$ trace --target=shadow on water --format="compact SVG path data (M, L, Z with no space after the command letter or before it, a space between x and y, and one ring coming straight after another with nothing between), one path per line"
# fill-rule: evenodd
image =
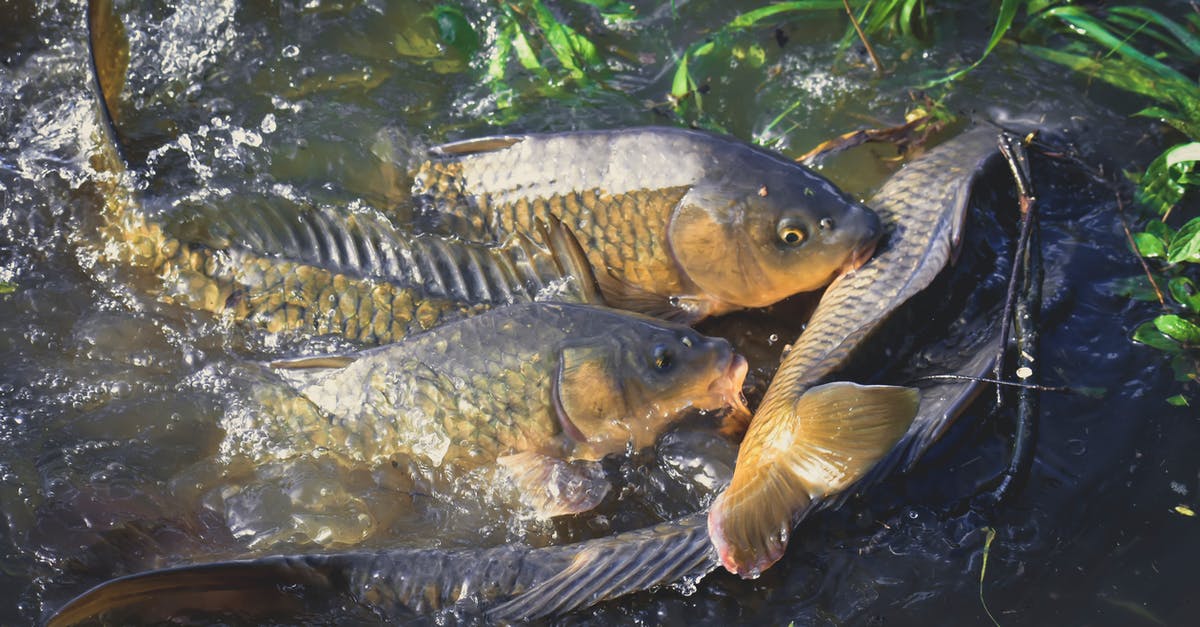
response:
M1154 309L1113 294L1111 280L1140 272L1126 249L1112 194L1066 165L1041 158L1034 164L1047 275L1041 356L1043 383L1105 389L1103 397L1045 393L1034 470L1012 500L987 519L960 505L1004 465L1012 428L1011 402L997 410L989 389L920 462L835 509L811 516L797 532L783 561L754 582L716 572L698 584L620 598L567 618L566 624L736 622L774 624L987 624L979 596L985 527L995 528L984 585L987 604L1000 623L1185 624L1200 611L1193 591L1197 520L1175 512L1176 505L1197 506L1200 433L1192 412L1165 404L1175 385L1161 355L1128 342L1129 335ZM313 540L288 534L264 548L230 530L231 502L279 516L290 514L288 487L223 448L248 410L221 368L244 357L282 350L273 338L227 328L197 313L166 305L114 281L76 246L98 204L81 156L93 140L82 10L77 2L17 2L0 36L0 277L17 288L0 302L0 624L31 623L81 589L113 575L195 560L314 548ZM213 2L126 6L131 37L130 108L122 118L143 193L165 201L214 199L253 189L331 203L351 198L386 207L406 192L405 165L418 145L498 131L488 121L500 118L488 88L464 60L439 50L427 2L289 4ZM897 120L909 101L907 90L950 62L974 58L989 34L983 10L949 12L944 42L905 58L901 47L883 52L895 72L882 80L834 53L831 17L778 23L788 43L769 31L746 36L779 71L774 80L758 83L745 65L710 83L711 112L739 137L755 137L801 94L805 99L779 147L792 152L859 125L860 118ZM369 495L346 500L384 522L363 545L549 543L597 536L687 512L709 497L707 489L678 486L679 472L650 459L610 464L612 472L627 475L635 498L578 521L514 529L481 506L464 513L447 504L405 514L390 499L420 500L424 490L387 471L337 478ZM980 186L958 264L886 327L850 373L901 383L929 357L948 328L987 322L1008 271L1015 221L1009 180L999 171ZM522 95L500 130L543 130L665 123L647 104L670 91L670 54L739 12L720 3L680 2L677 18L665 11L623 30L594 25L611 48L637 51L613 70L623 90L563 98ZM1002 48L998 55L955 87L947 102L968 115L995 105L1019 113L1027 107L1075 118L1076 139L1087 159L1111 171L1143 164L1163 142L1152 125L1124 117L1132 111L1117 96ZM794 301L706 326L743 344L762 385L808 304ZM860 149L824 164L826 175L865 197L893 166ZM317 462L293 490L330 487ZM370 621L334 607L304 622ZM466 5L471 17L491 16L484 4Z

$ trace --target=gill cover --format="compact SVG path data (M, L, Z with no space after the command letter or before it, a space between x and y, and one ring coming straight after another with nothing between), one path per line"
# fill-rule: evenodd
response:
M624 416L626 408L625 392L616 367L616 347L610 339L597 337L572 342L561 349L558 372L552 388L554 406L564 433L577 442L598 442L611 434L616 426L614 420Z
M726 303L744 306L747 277L761 277L763 273L756 255L750 248L752 240L745 235L761 228L773 217L762 214L750 215L728 190L702 183L691 188L681 200L670 220L667 231L669 250L681 270L703 293L709 294Z

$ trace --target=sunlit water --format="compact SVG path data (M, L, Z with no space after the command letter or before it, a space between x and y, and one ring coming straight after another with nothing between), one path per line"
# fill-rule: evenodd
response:
M0 306L0 624L33 622L77 591L114 575L156 566L262 553L356 546L481 546L515 541L542 544L592 537L692 511L709 498L730 452L700 431L674 435L654 454L608 465L628 483L619 500L573 523L537 523L506 505L504 492L476 497L487 476L436 477L401 464L348 472L325 456L288 454L288 439L263 418L261 391L241 376L247 359L331 345L269 336L156 302L83 252L98 200L85 159L95 132L82 5L16 2L0 31L0 279L17 285ZM803 523L783 561L755 582L715 573L699 583L602 604L570 619L581 623L735 621L775 624L977 624L987 621L978 593L986 526L995 528L984 586L988 606L1001 623L1180 624L1195 616L1196 520L1175 512L1175 505L1196 506L1200 481L1195 414L1163 402L1177 391L1161 355L1128 343L1128 334L1154 311L1111 294L1111 279L1135 274L1111 193L1068 168L1043 164L1037 179L1049 284L1040 359L1045 383L1106 388L1104 398L1044 393L1036 460L1029 480L991 520L959 506L1004 465L1013 415L985 394L916 468ZM304 7L208 2L141 5L125 12L132 57L122 128L145 195L165 204L186 200L236 203L249 192L389 208L407 193L404 164L425 144L510 130L562 130L667 123L672 54L746 8L714 2L642 4L640 21L608 28L582 5L569 4L611 52L614 89L539 95L535 79L515 77L515 107L507 110L482 78L483 66L439 48L428 2L309 3ZM737 39L738 46L761 46L763 64L702 59L695 71L713 77L704 101L709 116L735 134L793 153L864 123L900 121L912 87L977 56L990 28L979 12L945 16L941 44L928 49L882 48L890 74L877 79L856 50L834 54L840 18L785 21ZM967 116L997 106L1014 113L1045 112L1075 128L1086 159L1110 172L1145 163L1166 141L1154 125L1125 117L1138 107L1122 96L1002 47L995 58L955 86L947 102ZM944 279L901 320L890 326L875 351L910 356L938 338L928 315L966 293L1003 284L1007 261L988 273L978 266L1010 253L1013 225L1003 176L990 177L969 225L962 277ZM743 345L759 392L797 327L788 306L707 326ZM827 162L824 173L856 193L867 195L893 166L859 149ZM495 9L470 5L467 15L484 25Z

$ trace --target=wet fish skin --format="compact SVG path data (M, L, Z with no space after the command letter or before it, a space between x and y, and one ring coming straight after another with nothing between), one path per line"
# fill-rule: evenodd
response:
M536 219L560 218L579 237L600 280L604 296L614 306L689 322L738 309L765 306L797 293L820 289L848 266L865 260L880 233L877 216L814 172L780 156L724 136L678 128L647 127L616 130L502 136L463 141L434 148L414 176L413 195L418 201L416 227L491 242L513 233L527 232Z
M264 597L254 595L265 585L276 594L296 577L280 564L306 563L322 577L304 591L319 589L338 598L349 598L391 618L407 612L423 612L452 604L469 612L474 609L497 621L522 621L574 611L603 600L673 582L683 577L702 577L722 564L708 532L708 514L703 512L649 528L560 547L531 548L510 546L468 551L409 550L346 553L327 556L291 556L193 566L138 574L104 583L69 602L47 625L60 627L103 615L148 617L145 590L161 591L155 598L174 604L167 609L214 608L207 591L235 588L231 576L246 568L254 585L249 599L230 599L216 607L244 610L257 608ZM939 183L949 170L945 165L915 168L920 159L900 173L876 195L878 206L895 211L894 220L907 211L925 212L929 206L917 205L921 195L907 192L904 199L890 200L888 188L902 191L923 183L917 172L923 172L930 192L925 199L950 217L944 224L962 224L954 215L965 212L970 182ZM978 384L954 381L922 389L919 416L903 439L926 447L931 440L929 429L946 424L974 394ZM984 137L977 134L949 141L943 151L971 179L990 154L994 132ZM971 354L955 350L951 359L968 358L969 364L940 364L935 371L980 376L990 370L991 349L983 347ZM837 336L826 336L829 350L850 350L867 335L851 331ZM890 247L886 242L876 260L859 270L864 273L898 246L894 235ZM869 323L890 313L869 308L870 315L858 314ZM868 292L857 291L863 303L875 302ZM900 289L900 293L920 291L916 284ZM914 276L929 272L917 263ZM904 450L909 461L920 451ZM832 363L820 378L837 368ZM942 159L935 152L923 159ZM982 343L994 347L995 337ZM825 505L837 498L813 504Z
M739 395L747 366L724 339L704 337L688 327L617 310L583 305L539 303L514 305L440 327L402 342L354 353L271 362L273 371L332 419L317 429L338 429L347 439L345 449L367 461L380 461L398 453L423 455L437 465L476 466L520 453L564 460L598 460L607 454L651 445L670 423L691 409L718 410L734 407L744 412ZM296 424L297 431L313 427Z
M492 246L473 245L453 238L411 235L398 230L380 215L364 210L307 206L264 197L249 198L240 210L227 198L222 206L153 207L137 194L127 169L114 119L119 116L121 92L128 65L128 43L119 17L109 0L95 0L89 4L89 30L98 135L91 160L97 190L103 201L96 233L78 234L85 261L132 269L145 289L166 301L212 313L233 322L245 322L272 332L335 334L367 344L388 343L448 321L480 313L498 305L535 300L557 300L599 303L590 268L568 229L552 221Z
M385 621L395 621L452 608L460 619L473 616L501 622L526 620L529 608L520 603L522 593L542 585L571 580L563 573L574 573L600 555L620 555L632 562L628 546L641 545L645 553L661 553L666 558L652 563L641 573L655 581L672 581L695 571L698 566L710 561L708 541L702 523L686 519L616 536L571 545L536 549L507 545L494 548L453 551L434 549L400 549L372 552L364 551L315 555L279 556L171 568L121 577L100 585L76 597L47 620L46 627L64 627L96 621L138 623L166 622L180 615L227 610L243 619L300 611L322 601L344 604L347 600L372 609ZM645 588L640 579L624 571L604 587L606 595L593 596L585 586L583 599L569 592L555 595L561 609L568 610ZM553 614L555 608L538 608L537 616Z
M715 501L709 512L709 531L726 569L746 577L755 577L782 556L788 532L814 502L828 496L824 488L833 476L836 485L846 485L845 479L863 475L881 456L860 456L832 469L798 463L796 450L787 446L814 416L802 405L813 386L837 370L861 342L901 304L927 286L949 261L960 238L971 188L978 172L998 154L998 129L984 123L921 156L891 178L876 194L872 202L887 231L874 259L855 271L840 277L827 289L803 333L784 358L752 420L740 449L731 485ZM799 486L780 498L778 486ZM899 429L893 443L905 433Z

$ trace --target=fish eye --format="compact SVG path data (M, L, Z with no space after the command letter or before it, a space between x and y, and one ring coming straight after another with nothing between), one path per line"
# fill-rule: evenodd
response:
M660 372L665 372L671 369L673 365L673 353L665 344L659 344L654 347L652 359L653 367Z
M831 229L836 225L833 219L828 217L824 217L819 222L819 229L822 231L826 231Z
M791 247L799 246L806 240L806 232L800 227L790 223L784 222L779 225L777 232L779 239L784 245Z

